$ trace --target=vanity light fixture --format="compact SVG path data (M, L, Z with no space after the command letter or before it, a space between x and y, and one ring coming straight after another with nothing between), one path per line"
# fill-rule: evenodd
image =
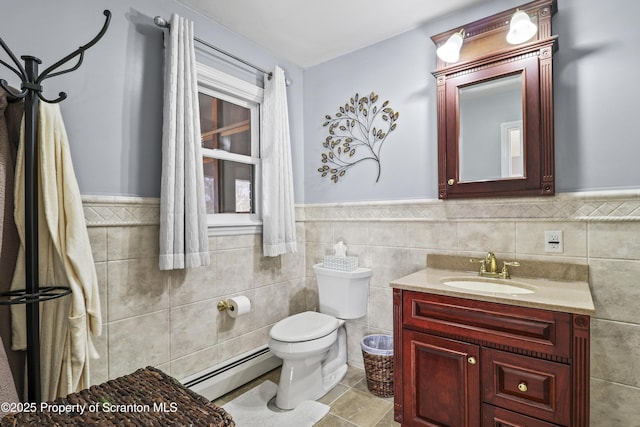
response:
M517 9L511 18L509 31L506 37L507 42L511 44L520 44L532 38L537 33L537 26L531 20L529 16L526 12Z
M535 35L538 29L536 24L532 22L528 14L518 8L511 18L509 29L506 39L509 44L519 44L527 41ZM440 59L447 63L454 63L458 61L460 56L460 52L462 47L465 35L464 28L459 31L451 35L444 44L437 48L436 53Z
M464 33L464 29L461 29L460 31L453 34L449 38L445 43L436 50L436 53L439 58L448 63L454 63L458 61L460 55L460 51L463 43Z

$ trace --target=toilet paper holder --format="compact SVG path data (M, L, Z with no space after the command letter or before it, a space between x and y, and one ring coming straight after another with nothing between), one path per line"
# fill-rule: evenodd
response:
M229 300L222 300L217 303L217 307L218 311L222 312L223 311L229 310L233 311L234 309L233 305L231 304Z
M225 311L231 318L235 318L239 316L247 314L251 311L251 303L249 299L245 296L238 296L234 297L225 299L227 300L222 300L217 303L217 309L221 312Z

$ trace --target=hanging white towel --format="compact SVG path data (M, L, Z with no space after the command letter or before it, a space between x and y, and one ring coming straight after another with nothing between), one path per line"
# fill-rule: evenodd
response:
M263 232L263 251L265 256L276 256L297 251L295 224L295 215L291 150L285 75L281 67L276 66L271 79L265 80L264 99L262 109L262 139L261 150L262 172L262 210Z
M164 92L162 151L162 166L160 218L160 249L159 266L161 270L191 268L210 264L208 241L202 158L197 76L193 40L193 22L172 13L165 51Z
M42 401L48 401L90 386L89 359L99 357L92 343L92 336L99 336L101 332L101 316L97 276L84 216L80 193L73 169L66 132L58 104L40 103L38 130L39 180L38 204L39 276L41 286L68 286L72 291L71 295L41 304L40 319L41 371ZM22 244L20 248L11 289L25 289L24 243L25 239L24 172L24 130L21 135L16 168L15 191L15 220ZM21 305L12 305L13 350L26 350L25 306Z

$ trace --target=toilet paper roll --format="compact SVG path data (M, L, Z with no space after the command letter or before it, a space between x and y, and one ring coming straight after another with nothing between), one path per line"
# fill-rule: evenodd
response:
M230 317L235 318L242 315L249 313L251 309L251 303L249 299L245 296L239 296L237 297L233 297L228 300L231 306L227 311Z

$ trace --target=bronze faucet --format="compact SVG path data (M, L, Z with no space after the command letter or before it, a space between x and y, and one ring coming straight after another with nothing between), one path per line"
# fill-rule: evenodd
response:
M479 275L483 277L489 277L506 279L510 279L510 274L507 266L520 266L519 262L515 261L508 262L503 260L503 265L502 270L498 273L497 261L493 252L488 252L484 259L469 259L472 263L476 262L481 264L480 268Z

